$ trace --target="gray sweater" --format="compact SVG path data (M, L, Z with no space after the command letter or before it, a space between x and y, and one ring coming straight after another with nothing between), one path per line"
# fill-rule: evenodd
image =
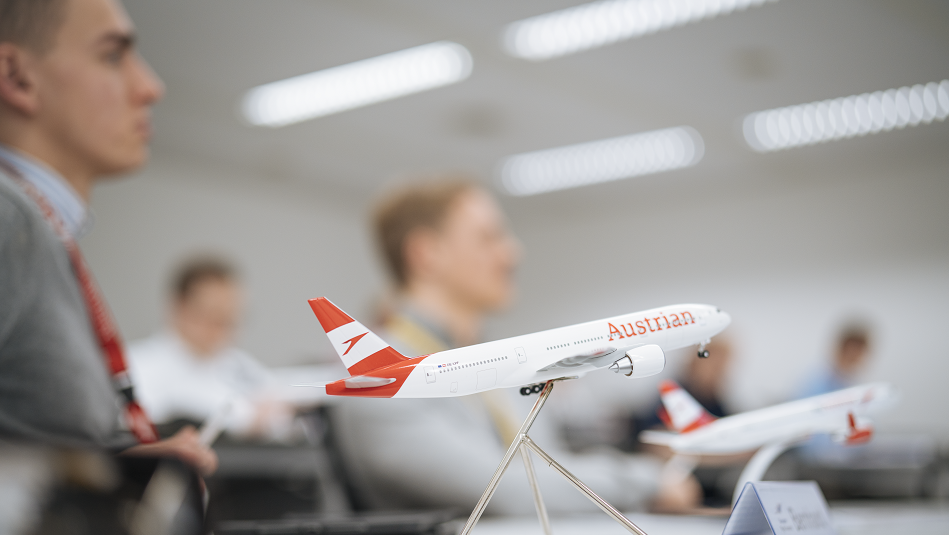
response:
M35 205L8 176L0 172L0 440L38 441L66 445L120 448L132 445L134 441L121 422L120 399L114 390L67 252Z

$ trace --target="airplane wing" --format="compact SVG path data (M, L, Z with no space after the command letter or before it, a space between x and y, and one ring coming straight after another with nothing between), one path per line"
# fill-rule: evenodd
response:
M665 431L648 430L644 430L637 436L641 442L658 445L669 445L671 441L679 434Z
M612 363L611 360L604 358L617 351L615 347L604 347L583 354L565 358L538 370L538 372L544 372L556 369L570 369L589 364L602 368Z

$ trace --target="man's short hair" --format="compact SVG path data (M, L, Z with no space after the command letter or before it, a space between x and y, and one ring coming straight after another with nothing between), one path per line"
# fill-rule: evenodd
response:
M398 286L403 288L406 284L408 276L405 255L405 242L411 233L420 228L438 229L444 220L453 202L464 193L478 188L474 182L465 178L451 178L435 181L417 182L403 187L386 196L377 203L374 212L373 223L378 246L391 275Z
M10 42L31 49L36 52L41 53L48 51L53 45L56 32L64 20L66 13L66 0L0 0L0 42Z
M867 322L860 320L853 320L843 325L838 334L838 348L841 349L850 344L854 344L869 348L871 336L871 328Z
M204 256L191 259L183 263L178 269L172 281L171 292L175 300L182 301L188 299L196 286L201 283L208 281L215 281L230 282L236 280L237 276L236 271L232 264L219 257Z

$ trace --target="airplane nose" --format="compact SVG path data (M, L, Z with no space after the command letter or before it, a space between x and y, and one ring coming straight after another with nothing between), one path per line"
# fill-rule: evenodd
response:
M728 326L731 322L731 316L727 313L719 309L718 311L719 321L722 327Z

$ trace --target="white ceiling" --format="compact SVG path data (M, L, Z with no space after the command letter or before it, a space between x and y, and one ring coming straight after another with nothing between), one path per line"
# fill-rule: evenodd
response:
M944 123L769 155L753 154L742 141L737 122L750 111L949 78L949 2L934 0L786 0L559 59L536 64L508 57L500 49L500 33L510 21L581 3L576 1L314 0L126 0L126 4L140 31L142 53L168 85L168 96L156 110L156 156L192 160L250 172L275 183L346 192L360 196L399 176L430 171L463 170L494 181L497 162L508 154L683 124L697 128L706 140L706 158L695 167L637 181L655 189L750 187L761 174L820 168L822 174L841 176L887 167L895 172L909 164L949 165L949 127ZM472 77L456 85L279 129L255 128L243 124L236 110L243 92L256 85L442 39L457 41L470 49L475 63ZM629 186L610 184L550 197L593 200L631 191Z

